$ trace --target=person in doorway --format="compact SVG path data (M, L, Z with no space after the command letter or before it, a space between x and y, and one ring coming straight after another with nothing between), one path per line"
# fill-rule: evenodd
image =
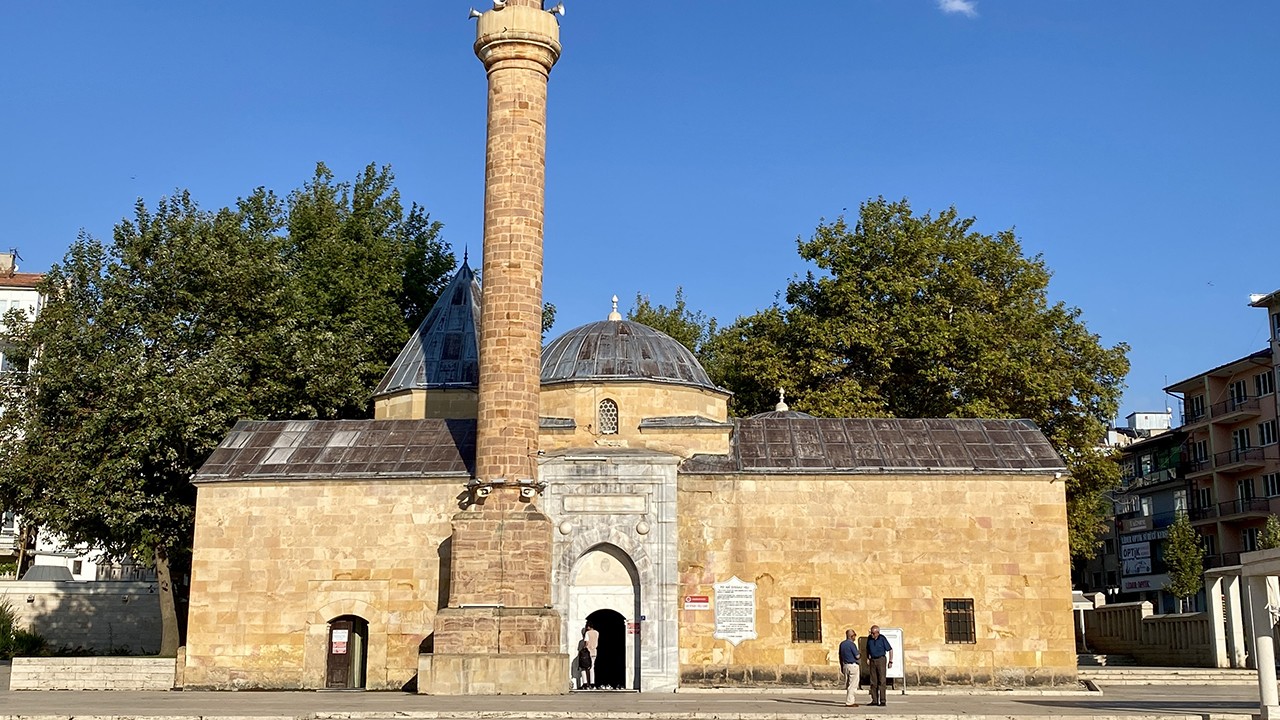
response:
M582 638L579 643L576 659L576 664L578 672L578 689L590 689L593 678L594 671L592 657L587 645L586 635L588 630L585 626L582 631Z
M887 669L893 665L893 649L887 638L881 635L878 625L874 625L870 628L866 646L866 650L868 655L871 699L869 704L873 706L886 706L886 689Z
M845 707L857 707L855 692L858 682L860 670L859 665L860 656L857 641L856 631L847 628L845 638L839 645L838 652L841 671L844 676L845 686Z
M589 654L590 658L590 667L588 671L587 687L594 689L597 687L595 678L599 639L599 631L595 629L589 621L585 625L583 632L583 636L585 647Z

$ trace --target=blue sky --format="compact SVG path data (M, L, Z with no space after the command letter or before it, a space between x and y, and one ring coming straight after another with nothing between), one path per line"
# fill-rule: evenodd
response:
M1248 293L1280 290L1280 81L1280 3L1248 0L1239 3L985 0L832 0L809 3L713 0L566 0L563 58L551 76L545 294L561 310L555 333L605 316L614 293L629 307L638 291L668 304L679 285L692 305L726 322L765 306L802 265L794 240L871 197L909 198L918 212L953 205L987 232L1014 227L1029 254L1041 253L1054 272L1051 295L1083 310L1085 322L1108 343L1128 342L1133 369L1121 414L1165 407L1164 385L1266 346L1266 315L1247 306ZM40 271L59 260L80 229L105 239L139 196L150 203L183 187L212 210L262 185L283 192L300 185L321 160L346 179L370 161L392 164L404 197L427 206L456 250L480 248L485 79L473 52L467 0L256 2L225 0L215 3L106 2L6 3L0 10L0 215L6 224L0 246L20 249L23 270Z

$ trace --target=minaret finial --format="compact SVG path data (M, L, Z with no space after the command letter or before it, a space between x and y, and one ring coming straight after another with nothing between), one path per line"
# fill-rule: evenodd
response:
M468 246L464 246L464 252L463 265L465 266L468 262L469 248Z
M780 388L779 391L779 401L775 407L775 411L780 412L787 412L789 408L785 401L785 390Z
M612 309L608 317L608 321L621 321L622 317L618 311L618 298L615 294L612 298Z

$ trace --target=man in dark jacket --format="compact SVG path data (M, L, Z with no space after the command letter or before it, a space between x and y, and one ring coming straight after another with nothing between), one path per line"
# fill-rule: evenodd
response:
M887 668L893 666L893 649L888 640L880 634L878 625L873 625L870 629L866 647L869 660L870 690L871 696L870 706L885 706Z

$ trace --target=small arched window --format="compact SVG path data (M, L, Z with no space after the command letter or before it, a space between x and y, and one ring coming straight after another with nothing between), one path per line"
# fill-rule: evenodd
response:
M598 414L598 426L600 434L617 434L619 426L619 412L617 403L611 399L604 399L599 403Z

